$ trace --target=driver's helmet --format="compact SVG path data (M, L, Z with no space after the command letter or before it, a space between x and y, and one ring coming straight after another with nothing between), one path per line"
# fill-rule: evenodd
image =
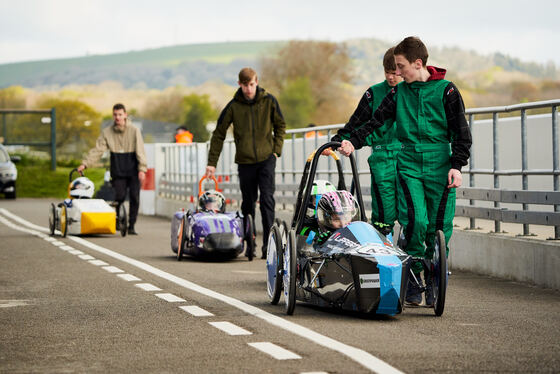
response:
M202 211L225 212L225 199L223 195L219 192L215 190L208 190L203 193L199 198L199 206Z
M307 214L307 216L312 217L316 217L316 209L319 201L323 194L330 192L336 191L335 187L330 181L324 180L316 179L318 180L314 180L313 185L311 191L310 199Z
M337 190L339 191L328 192L324 194L319 201L317 211L319 228L323 231L332 231L346 226L352 221L357 219L359 215L359 208L357 202L349 192L344 190Z
M94 193L94 184L89 178L85 177L80 177L72 181L70 188L70 197L79 199L83 198L92 198Z

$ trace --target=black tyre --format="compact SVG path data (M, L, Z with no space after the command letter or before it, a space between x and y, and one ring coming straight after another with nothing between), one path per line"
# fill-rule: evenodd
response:
M49 223L49 232L52 237L55 233L57 220L56 213L56 207L52 202L51 205L49 209L49 219L48 217Z
M16 199L16 186L14 181L13 190L12 192L6 192L5 195L6 199Z
M281 228L275 223L271 228L268 240L267 251L267 261L266 265L267 269L267 292L272 304L276 305L279 301L282 289L283 259L283 252Z
M65 204L61 204L60 219L60 227L61 235L62 237L66 237L68 232L68 223L67 208Z
M249 213L245 218L244 223L245 227L244 228L244 238L246 250L246 256L250 262L253 260L255 252L255 230L253 217Z
M127 232L128 221L126 209L124 205L124 203L123 203L117 206L117 230L121 232L120 233L122 237L126 236Z
M436 233L435 247L432 262L432 270L430 275L432 278L434 301L434 310L436 316L441 316L444 310L446 290L448 281L447 277L448 273L446 249L446 242L444 234L440 229Z
M286 245L287 241L288 234L289 230L286 221L282 221L281 223L282 233L282 243L283 247Z
M188 218L186 213L182 218L178 233L178 238L177 257L177 261L181 261L187 245L187 241L188 235L187 237L188 225Z
M285 307L286 314L292 315L294 311L296 300L295 296L296 288L297 255L296 246L296 236L294 230L290 230L288 234L287 244L285 245L283 264L284 262L283 271L283 284Z

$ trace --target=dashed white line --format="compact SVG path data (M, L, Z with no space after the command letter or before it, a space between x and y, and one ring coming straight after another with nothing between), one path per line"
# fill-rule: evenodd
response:
M60 246L59 249L66 251L70 251L76 249L72 247L67 245L63 245L65 246Z
M121 273L125 272L121 269L114 266L106 266L101 268L111 273Z
M93 260L88 262L90 263L97 266L105 266L109 264L101 260Z
M52 240L51 244L58 247L66 245L65 243L57 240L53 241Z
M43 239L48 242L52 242L57 241L57 239L52 237L47 237L49 236L43 238Z
M117 274L117 276L126 281L140 281L141 279L131 274L128 274L124 273L126 274Z
M252 335L252 332L251 332L240 327L230 322L222 321L224 322L209 322L209 324L225 332L230 335Z
M146 291L161 291L161 288L158 287L149 283L138 283L134 285Z
M179 308L187 312L196 317L214 316L215 315L210 312L209 312L204 309L197 306L180 306Z
M301 372L303 373L299 373L302 374L330 374L326 372Z
M70 236L69 239L97 252L101 253L158 276L180 286L218 300L263 320L272 325L283 329L302 338L331 350L342 354L372 371L387 374L402 374L402 372L362 349L348 345L318 333L308 328L267 312L261 309L236 299L209 289L164 271L148 264L102 247L79 237ZM7 219L0 217L1 222L14 229L34 234L31 229L46 233L49 232L47 228L36 225L12 213L4 208L0 208L0 213L22 225L16 225ZM29 229L25 229L20 226L25 224Z
M81 254L83 255L79 255L78 257L84 260L92 260L96 259L92 256L87 254Z
M278 360L302 359L302 357L292 352L272 343L268 342L257 342L253 343L247 343L256 349L261 351L269 355Z
M161 293L159 294L154 294L159 298L160 298L169 302L185 302L186 300L172 294L168 293Z
M79 250L75 249L67 252L74 255L80 255L85 253Z

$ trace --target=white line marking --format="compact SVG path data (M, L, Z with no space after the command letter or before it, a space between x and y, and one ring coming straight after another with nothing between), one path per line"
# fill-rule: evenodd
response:
M253 347L269 355L278 360L301 359L302 357L292 352L272 343L268 342L256 342L254 343L248 343L248 345Z
M117 274L117 276L126 281L140 281L141 279L131 274Z
M45 237L43 239L48 242L52 242L57 241L57 239L49 236Z
M154 295L160 298L169 302L183 302L187 301L179 297L169 293L159 293L161 294L156 294Z
M179 308L187 312L196 317L214 316L215 315L197 306L180 306Z
M255 271L237 270L233 270L232 273L250 274L268 274L264 271Z
M364 350L348 345L318 333L310 329L267 312L256 307L231 297L219 293L164 271L140 261L126 256L89 242L79 237L70 236L69 239L91 249L109 256L165 279L182 287L223 302L278 327L326 348L341 353L363 366L373 371L386 374L394 373L402 374L402 372ZM0 208L0 213L32 229L47 233L48 229L29 222L10 212L4 208ZM0 221L17 230L28 232L33 235L34 232L24 229L7 220L0 217Z
M158 287L149 283L138 283L134 285L146 291L161 291L161 288Z
M66 245L65 243L61 241L55 240L56 241L52 241L51 244L58 247Z
M81 254L83 255L78 255L78 257L84 260L92 260L96 259L92 256L87 254Z
M230 335L252 335L252 332L246 330L230 322L224 322L209 322L209 324L225 332Z
M70 251L76 249L72 247L67 245L63 245L65 246L60 246L59 249L66 251Z
M79 250L75 249L67 252L74 255L81 255L85 253Z
M330 374L326 372L301 372L303 373L299 373L302 374Z
M106 266L101 268L111 273L123 273L124 271L119 268L118 268L114 266Z
M93 260L88 262L90 263L97 266L105 266L109 264L101 260Z

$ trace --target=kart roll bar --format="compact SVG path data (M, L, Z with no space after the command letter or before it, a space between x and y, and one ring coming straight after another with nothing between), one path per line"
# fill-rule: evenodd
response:
M205 179L211 179L214 181L215 185L215 190L218 191L219 191L219 187L217 179L213 176L210 177L210 178L205 175L203 175L199 181L198 188L198 197L199 197L203 194L202 185L202 184Z
M69 174L69 182L67 191L68 197L69 198L71 198L70 191L71 191L72 177L73 173L76 172L81 176L85 176L84 175L83 171L79 171L77 170L79 169L75 168L71 170Z
M298 193L296 201L296 208L294 214L294 220L298 217L298 213L302 203L302 196L308 179L310 166L313 159L317 151L318 150L314 150L309 156L306 161L306 162L298 190ZM342 164L337 154L331 149L329 155L335 160L337 168L338 174L338 181L337 190L347 190L346 186L343 173Z
M291 227L296 229L296 234L302 231L306 208L308 205L319 158L324 150L328 148L339 148L342 144L339 142L327 142L318 148L312 155L312 160L310 163L308 158L305 169L310 169L306 177L306 170L304 170L304 173L298 194L298 198L296 202L296 208ZM360 220L367 221L359 180L359 175L354 155L352 152L349 156L356 193L355 195L360 209ZM339 189L342 189L346 190L345 184L341 185L340 181L344 181L342 174L342 168L340 164L339 171ZM304 193L302 192L303 183L307 183L305 189L303 189ZM341 160L337 160L337 168ZM300 196L303 193L303 197Z

